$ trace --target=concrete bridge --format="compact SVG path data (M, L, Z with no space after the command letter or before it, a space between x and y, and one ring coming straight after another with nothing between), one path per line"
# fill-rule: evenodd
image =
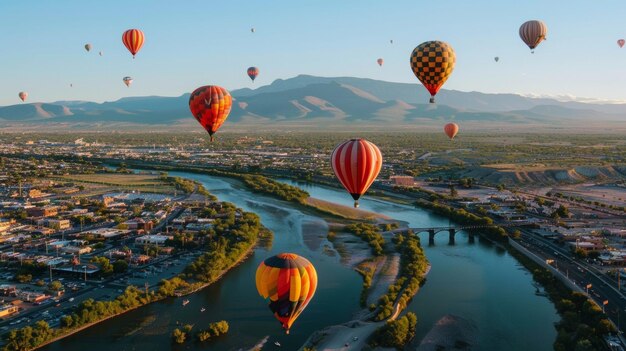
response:
M542 222L516 221L511 221L511 222L495 224L483 225L448 226L442 227L405 228L400 228L383 233L386 234L393 234L406 232L410 230L415 234L426 232L429 234L429 246L434 245L434 239L436 234L444 232L447 232L449 236L449 245L455 245L455 236L458 231L467 231L469 235L469 243L474 243L476 230L498 227L517 227L538 224Z

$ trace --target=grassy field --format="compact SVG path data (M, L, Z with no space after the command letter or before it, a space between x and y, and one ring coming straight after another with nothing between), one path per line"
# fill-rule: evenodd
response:
M166 182L162 181L158 175L130 174L114 174L104 173L102 174L81 174L64 176L56 179L75 183L75 184L85 186L85 192L91 195L119 190L136 190L145 192L173 194L175 190L174 186Z
M334 215L348 219L364 220L387 219L389 218L385 216L375 213L357 209L350 207L337 204L319 199L310 197L305 201L307 205L328 213L334 214Z

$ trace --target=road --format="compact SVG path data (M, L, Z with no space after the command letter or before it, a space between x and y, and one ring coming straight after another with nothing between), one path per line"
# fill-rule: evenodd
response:
M610 318L622 331L626 331L621 322L622 318L626 317L625 311L626 307L626 297L622 292L618 291L617 282L609 278L594 267L584 261L578 259L574 259L569 248L560 246L549 240L544 239L538 235L534 234L526 229L522 230L521 244L541 258L547 260L549 259L554 260L553 266L559 271L565 275L584 291L588 291L589 297L601 307L604 301L608 300L608 304L605 307L605 311ZM586 289L587 284L593 285L590 289Z

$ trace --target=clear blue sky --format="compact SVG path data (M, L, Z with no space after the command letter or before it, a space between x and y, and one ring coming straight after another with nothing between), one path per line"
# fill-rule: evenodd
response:
M528 0L520 1L498 0L376 0L188 0L182 1L160 0L60 0L2 1L0 7L0 106L18 103L17 93L23 89L30 93L30 101L82 100L107 101L127 96L150 95L177 96L206 84L216 84L232 89L265 85L278 78L288 78L300 74L365 77L393 81L418 83L408 67L409 55L414 47L426 40L442 40L452 44L457 54L457 65L445 88L469 91L571 95L604 99L626 100L626 48L619 50L615 40L626 35L626 0ZM548 38L532 56L518 36L518 26L528 19L542 19L548 26ZM128 28L141 28L146 36L145 45L134 61L121 42L121 33ZM253 64L261 69L255 85L251 83L244 71ZM136 79L130 90L121 81L126 74ZM385 67L379 68L375 61L379 56L385 59ZM90 54L83 49L85 42L94 45ZM500 63L493 62L494 56L500 56Z

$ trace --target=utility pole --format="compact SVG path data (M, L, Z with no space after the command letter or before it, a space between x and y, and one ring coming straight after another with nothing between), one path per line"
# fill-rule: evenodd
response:
M149 283L147 281L144 283L145 289L146 298L148 298L149 290L148 291L149 287Z
M87 279L87 267L86 265L82 267L84 267L84 280L86 283Z
M50 283L52 282L52 265L49 265L49 269Z

